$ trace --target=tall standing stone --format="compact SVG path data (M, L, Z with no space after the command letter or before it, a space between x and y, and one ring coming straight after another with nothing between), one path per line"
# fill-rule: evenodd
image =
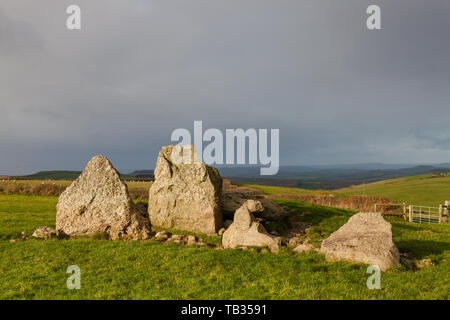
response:
M199 158L195 153L193 146L186 146L182 148L178 146L166 146L159 152L155 170L155 181L152 185L149 192L149 217L152 225L168 228L213 234L222 226L222 215L220 207L220 200L222 181L217 169L195 160ZM182 162L180 157L189 160Z
M56 227L57 231L72 236L86 236L98 233L107 233L111 239L147 239L150 235L150 224L145 212L137 209L129 195L126 184L121 180L119 174L105 156L96 156L90 160L82 174L62 193L57 204Z

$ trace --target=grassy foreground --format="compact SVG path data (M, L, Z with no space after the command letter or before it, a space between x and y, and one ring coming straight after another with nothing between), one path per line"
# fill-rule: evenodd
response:
M319 253L295 254L285 247L277 254L269 254L247 251L185 247L172 244L161 244L154 241L113 241L88 239L78 240L10 240L19 238L21 231L31 232L39 225L54 226L56 197L45 197L0 195L0 299L329 299L448 299L450 290L449 282L450 268L450 230L448 225L418 225L408 224L393 218L394 239L401 252L410 254L414 260L429 258L437 265L416 269L407 261L403 259L401 264L382 274L380 290L369 290L366 286L367 277L366 266L342 262L328 263ZM292 200L277 200L296 214L303 212L303 220L313 224L308 233L313 243L317 243L347 221L352 212L344 210L323 207ZM67 268L72 264L81 268L81 290L70 290L66 288Z

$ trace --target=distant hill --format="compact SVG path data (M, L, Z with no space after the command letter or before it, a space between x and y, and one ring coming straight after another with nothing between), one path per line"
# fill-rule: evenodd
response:
M30 180L75 180L81 173L81 171L41 171L34 174L20 177L22 178Z
M425 174L440 173L445 173L450 171L449 164L444 163L440 166L432 165L413 166L404 168L403 165L394 165L372 164L361 165L357 164L353 165L343 165L331 167L317 166L281 166L278 174L273 176L261 176L259 166L217 166L222 177L231 179L234 184L252 184L272 186L290 187L308 189L337 189L360 184L405 177ZM81 171L42 171L31 175L20 177L21 179L40 180L74 180L80 175ZM121 174L122 178L131 180L136 179L143 180L154 179L154 170L136 170L128 174Z
M20 179L27 180L74 180L78 178L78 177L81 173L81 171L74 171L63 170L59 171L41 171L31 175L21 176ZM120 174L122 178L132 178L135 176L128 174Z
M356 185L341 189L334 190L333 193L348 195L364 195L381 197L385 197L396 202L404 202L411 204L430 206L439 206L439 204L443 204L446 200L450 200L450 173L443 173L441 174L427 174L405 177L394 179L379 181L367 184Z
M271 186L293 187L309 189L336 189L354 185L404 177L424 174L441 173L445 173L450 171L448 167L439 167L427 165L404 168L390 169L370 169L352 168L349 166L343 166L339 168L322 168L300 167L291 166L285 167L280 167L279 174L272 176L263 176L259 175L259 168L255 167L225 168L219 168L219 171L223 177L229 178L235 184L255 184ZM368 167L376 167L374 165Z
M130 176L138 178L154 178L154 170L136 170L129 174Z

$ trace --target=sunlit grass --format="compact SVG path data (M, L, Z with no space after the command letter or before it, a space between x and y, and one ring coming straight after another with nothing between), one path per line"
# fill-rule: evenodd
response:
M113 241L88 239L70 240L18 240L10 243L11 238L18 239L21 231L30 232L40 225L54 226L56 197L0 196L0 299L328 299L449 299L450 249L450 231L447 225L414 225L392 218L394 239L401 252L410 253L416 259L431 258L437 264L417 271L413 270L404 262L382 274L381 290L369 290L366 286L366 266L342 262L328 263L319 253L295 254L285 247L277 254L265 254L256 252L235 250L218 250L211 248L198 248L158 243L154 241ZM301 218L313 225L307 233L315 245L345 223L351 215L351 211L323 207L292 200L277 200L295 214L305 213ZM69 290L66 286L67 277L66 270L69 265L78 265L81 269L81 290Z

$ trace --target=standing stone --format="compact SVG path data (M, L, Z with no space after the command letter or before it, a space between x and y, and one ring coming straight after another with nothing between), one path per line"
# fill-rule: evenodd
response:
M126 184L121 180L119 174L114 168L108 159L103 156L96 156L90 160L82 174L62 193L57 204L56 227L58 231L70 236L87 236L102 233L107 233L111 239L148 239L150 235L150 225L145 212L138 210L129 195Z
M220 200L222 181L217 169L198 161L198 157L195 152L193 146L164 146L160 152L157 161L155 171L155 181L152 185L149 192L149 217L152 224L160 227L199 232L206 234L214 234L222 227L222 215L220 207ZM188 161L181 161L180 157L184 157Z
M271 235L265 230L264 226L257 222L253 214L255 212L262 212L264 209L260 201L248 200L235 212L233 224L223 233L222 242L224 248L234 248L242 246L255 246L260 247L267 246L273 251L277 251L279 247L279 240Z
M320 252L324 253L327 260L344 260L352 262L369 264L370 265L378 265L382 272L399 263L399 252L392 239L391 224L383 219L380 213L358 213L350 218L348 222L322 242Z

